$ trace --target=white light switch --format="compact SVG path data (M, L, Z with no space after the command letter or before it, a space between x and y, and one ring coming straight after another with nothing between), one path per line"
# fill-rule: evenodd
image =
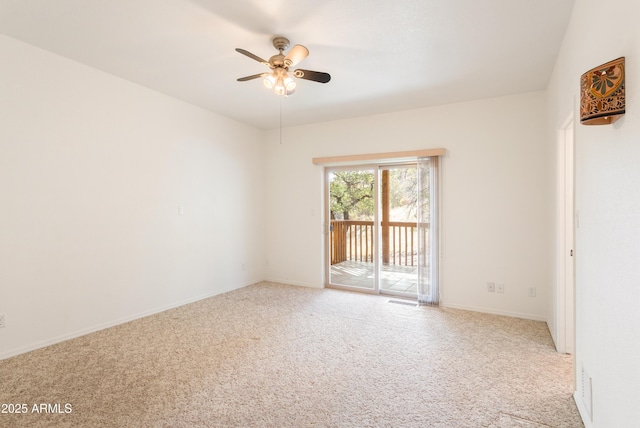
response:
M178 205L178 215L184 215L184 206L180 205Z

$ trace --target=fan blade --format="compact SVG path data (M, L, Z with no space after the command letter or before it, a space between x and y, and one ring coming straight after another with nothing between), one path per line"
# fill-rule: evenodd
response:
M297 69L294 73L295 77L303 79L322 83L326 83L330 81L331 77L328 73L314 71L308 70Z
M294 66L304 59L309 55L309 51L305 46L297 44L291 49L284 59L285 64L287 67Z
M238 80L236 81L246 81L267 76L270 73L259 73L261 74L257 74L244 77L236 79Z
M270 66L269 62L243 49L237 48L235 50L240 53L263 64L267 66Z

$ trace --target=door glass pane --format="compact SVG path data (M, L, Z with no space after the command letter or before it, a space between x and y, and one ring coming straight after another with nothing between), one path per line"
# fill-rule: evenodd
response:
M336 170L328 172L330 224L330 259L329 280L330 284L347 286L375 290L374 249L374 243L375 169L350 169L348 170Z
M380 199L379 207L381 250L380 291L390 291L415 295L417 291L417 270L418 256L417 217L418 203L417 180L417 166L413 165L405 165L384 167L380 172Z

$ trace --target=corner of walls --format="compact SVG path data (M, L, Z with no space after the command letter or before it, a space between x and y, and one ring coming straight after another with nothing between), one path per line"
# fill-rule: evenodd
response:
M0 51L5 61L0 73L4 93L0 100L0 116L4 117L0 135L0 197L7 209L0 218L0 311L6 315L7 327L0 329L1 358L264 280L264 218L260 215L265 205L263 134L258 130L8 37L0 36Z
M626 115L614 124L607 126L586 126L575 124L576 209L579 214L579 222L576 232L576 348L575 353L576 375L586 368L592 380L592 420L582 402L583 381L581 376L576 376L576 402L587 427L635 426L640 418L640 410L636 402L640 392L640 374L635 356L640 355L640 314L638 307L640 292L637 262L640 258L640 219L635 214L640 211L640 200L637 196L637 189L640 184L640 170L637 166L640 159L640 115L637 108L640 103L640 93L634 83L640 81L640 29L634 19L640 12L640 4L633 0L623 0L616 3L617 8L615 41L597 38L591 39L587 50L584 35L592 32L601 15L601 3L595 0L576 1L574 9L548 90L551 132L571 108L578 105L580 75L595 66L622 56L626 56Z
M322 197L323 191L323 168L312 163L314 144L309 144L303 127L289 127L281 140L279 130L266 131L266 174L265 179L267 203L265 213L266 226L265 231L266 248L265 255L265 273L267 281L318 288L324 287L324 231L323 226L324 218Z
M267 279L322 287L324 278L323 183L323 167L311 164L314 157L411 150L444 147L448 152L442 162L442 276L443 304L542 320L546 320L552 276L552 205L550 147L546 133L545 92L531 93L288 128L280 145L277 130L269 133L267 160ZM505 294L486 293L486 281L505 282ZM537 297L531 298L527 294L530 287L537 288Z

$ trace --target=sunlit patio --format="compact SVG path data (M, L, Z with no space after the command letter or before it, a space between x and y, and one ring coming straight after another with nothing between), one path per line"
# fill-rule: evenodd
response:
M335 285L341 285L372 289L374 285L374 264L370 262L364 262L348 260L331 266L330 275L331 275L330 282ZM380 275L380 287L383 290L417 294L417 267L413 266L382 265Z

